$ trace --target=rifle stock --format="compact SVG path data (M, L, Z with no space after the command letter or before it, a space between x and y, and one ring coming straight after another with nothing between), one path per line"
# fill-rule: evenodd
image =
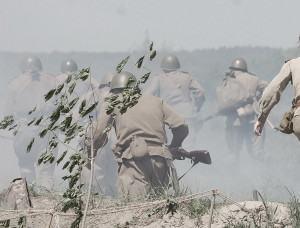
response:
M183 160L186 158L191 159L194 163L195 164L200 163L198 162L205 164L211 164L212 162L209 151L204 150L199 150L187 151L181 148L182 149L176 149L175 151L171 149L171 153L173 154L174 158L179 160Z

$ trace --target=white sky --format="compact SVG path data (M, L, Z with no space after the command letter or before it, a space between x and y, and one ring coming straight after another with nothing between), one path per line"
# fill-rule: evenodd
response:
M162 46L189 50L203 48L210 48L226 46L241 46L245 45L279 47L288 47L295 46L300 30L300 0L295 0L0 0L0 50L13 51L127 51L140 46L148 33L150 37L158 47Z

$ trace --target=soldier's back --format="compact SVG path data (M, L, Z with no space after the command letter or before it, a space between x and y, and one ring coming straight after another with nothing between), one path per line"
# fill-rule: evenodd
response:
M49 75L44 73L40 73L39 78L34 80L30 74L23 74L16 78L10 83L9 88L9 100L8 102L10 107L7 108L14 112L25 113L32 109L35 105L38 109L42 109L45 105L44 96L48 91L56 86L55 79L52 75Z
M258 87L259 81L258 77L254 75L247 72L244 72L239 71L235 72L236 79L240 82L243 87L249 92L249 96L255 96Z
M134 135L138 135L151 141L163 144L165 140L164 121L164 115L162 105L162 101L160 98L150 95L142 95L137 104L131 108L128 109L126 113L118 115L116 119L116 132L119 144L126 144L130 139Z
M159 76L160 80L160 97L164 100L169 104L172 105L177 104L183 102L190 102L192 98L191 97L189 89L191 82L191 76L187 73L179 71L172 71L174 72L165 73Z

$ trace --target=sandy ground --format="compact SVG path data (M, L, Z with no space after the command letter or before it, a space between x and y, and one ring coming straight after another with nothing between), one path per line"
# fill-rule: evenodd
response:
M202 215L194 213L192 216L187 202L184 204L178 204L178 207L174 214L168 212L168 204L163 203L146 208L122 209L117 209L116 202L106 201L96 202L94 203L95 209L91 210L92 215L88 216L86 226L90 228L94 227L109 228L127 228L132 227L139 228L143 227L150 228L169 228L178 227L183 228L204 227L208 227L210 215L208 205L207 212ZM235 227L266 227L267 224L272 224L272 227L285 228L291 228L291 221L289 217L289 209L285 204L277 203L266 203L266 205L259 201L245 201L234 204L228 204L223 201L222 203L218 202L214 210L212 228ZM67 214L60 214L53 217L49 214L36 214L32 211L27 220L28 227L58 227L62 228L66 227L70 227L71 222L74 217ZM57 198L53 197L32 197L33 206L33 210L46 210L49 212L54 212L57 205ZM0 210L0 221L8 217L5 211ZM16 220L12 220L11 224L16 223ZM51 219L51 225L49 225ZM108 210L103 210L105 208Z

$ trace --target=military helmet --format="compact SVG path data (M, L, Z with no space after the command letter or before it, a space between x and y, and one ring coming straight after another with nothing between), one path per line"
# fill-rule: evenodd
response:
M240 70L246 72L248 71L247 66L247 61L246 63L245 59L241 58L236 58L232 63L230 67L228 67L232 70Z
M35 56L30 56L26 58L21 65L21 69L23 73L28 72L38 72L42 71L42 64L39 58Z
M99 85L99 88L108 87L110 87L112 79L114 75L113 73L109 73L105 75L101 78Z
M180 63L178 58L176 57L178 56L172 55L168 55L164 57L163 58L161 61L161 65L160 65L163 70L172 71L176 70L180 68Z
M122 71L121 73L118 73L113 76L111 82L111 90L116 89L121 89L130 88L134 86L137 80L135 76L131 73L126 71Z
M72 73L77 71L78 69L77 63L73 60L71 59L70 59L63 61L61 64L61 72L64 73Z

